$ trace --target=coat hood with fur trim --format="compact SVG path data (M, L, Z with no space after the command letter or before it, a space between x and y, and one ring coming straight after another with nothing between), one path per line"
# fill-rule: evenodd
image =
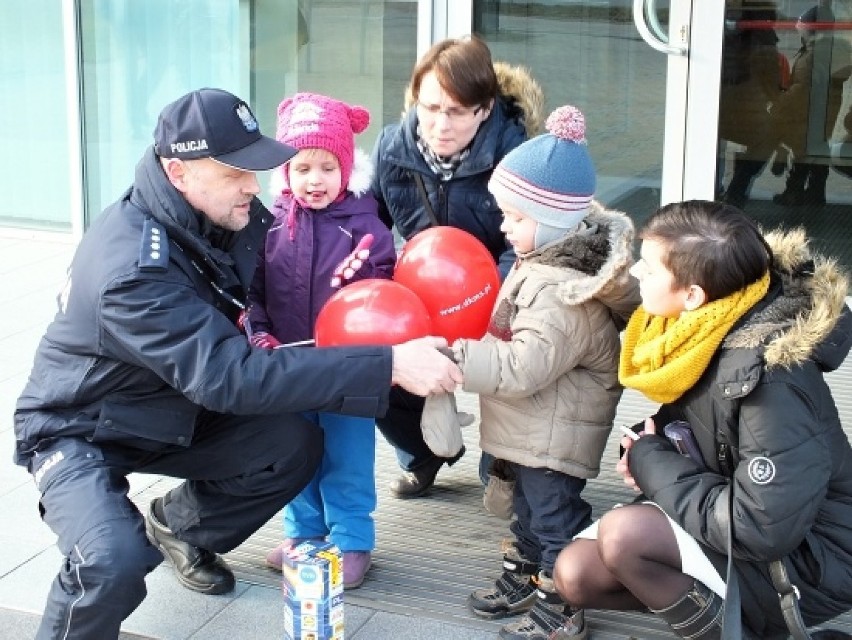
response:
M847 317L839 328L838 321L849 313L844 311L849 288L848 278L838 267L836 261L811 252L805 230L799 228L787 231L776 230L766 233L765 237L773 252L775 265L773 289L778 294L767 304L751 313L744 325L732 331L722 345L728 349L762 347L765 365L769 369L780 367L788 369L810 358L818 363L823 371L834 370L842 363L852 346L852 336L842 328L849 322Z
M615 316L626 321L639 303L637 288L623 286L631 277L628 270L633 261L632 257L634 234L634 226L630 218L623 213L606 209L598 202L592 201L585 223L594 230L590 233L581 234L570 233L564 237L524 256L523 260L533 270L556 270L574 273L574 277L564 277L559 287L562 300L566 305L579 305L593 298L602 302L612 310ZM632 294L625 299L623 294L627 291Z

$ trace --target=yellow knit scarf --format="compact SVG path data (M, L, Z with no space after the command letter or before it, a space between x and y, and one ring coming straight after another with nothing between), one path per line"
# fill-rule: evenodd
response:
M703 373L720 344L734 323L761 299L768 290L770 278L768 271L761 279L728 296L703 305L696 310L685 312L676 318L653 316L640 307L632 314L624 333L619 370L619 380L626 387L636 389L653 401L665 403L674 401L694 385Z

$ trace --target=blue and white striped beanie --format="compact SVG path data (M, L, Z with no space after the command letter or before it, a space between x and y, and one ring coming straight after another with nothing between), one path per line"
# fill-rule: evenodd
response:
M518 210L539 223L536 235L536 248L553 240L578 227L587 214L595 191L596 179L594 166L587 148L585 133L585 117L575 106L565 105L552 112L545 123L548 132L526 141L507 154L493 172L487 187L497 200Z

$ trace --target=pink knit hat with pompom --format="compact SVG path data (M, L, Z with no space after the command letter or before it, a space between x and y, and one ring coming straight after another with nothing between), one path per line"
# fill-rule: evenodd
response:
M347 189L351 174L354 157L354 135L363 132L370 123L370 115L366 108L347 104L341 101L320 94L298 93L281 101L278 108L276 139L300 150L311 148L323 149L335 155L340 163L342 188ZM286 164L284 174L287 178Z

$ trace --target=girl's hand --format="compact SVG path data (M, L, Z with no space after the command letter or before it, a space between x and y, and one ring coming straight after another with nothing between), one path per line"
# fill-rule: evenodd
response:
M253 334L249 340L253 346L270 350L276 348L282 344L272 335L266 332L258 332Z
M370 256L370 248L374 239L373 235L368 233L363 236L356 247L349 256L342 261L335 269L331 281L331 286L336 288L341 286L343 282L352 278Z
M615 471L621 475L625 484L634 489L637 493L642 491L629 471L628 460L629 451L633 447L635 440L625 435L621 439L621 446L624 450L624 453L617 463ZM645 434L656 434L656 429L655 424L652 417L645 418L645 429L640 433L640 437Z

